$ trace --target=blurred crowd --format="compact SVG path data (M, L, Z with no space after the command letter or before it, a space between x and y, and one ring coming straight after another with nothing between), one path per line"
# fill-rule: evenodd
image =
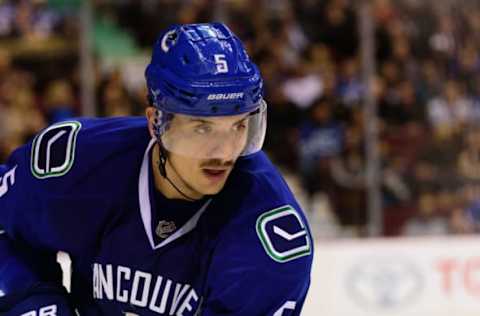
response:
M318 195L326 197L335 219L341 227L353 229L356 235L365 235L368 221L366 186L365 129L364 102L367 91L362 79L358 18L355 7L360 1L346 0L298 0L294 1L224 0L145 1L124 0L120 1L95 1L95 15L107 16L134 37L138 46L149 49L161 29L172 23L223 21L244 41L252 58L260 67L265 83L269 127L265 149L276 163L299 177L308 197L307 212L316 213L314 201ZM384 235L464 234L479 231L475 224L480 218L480 1L413 1L373 0L371 13L376 25L375 34L377 71L372 92L377 97L382 200L384 219ZM46 1L0 1L0 162L17 146L30 139L35 132L51 123L81 114L78 56L49 54L45 65L39 66L37 54L27 58L7 50L1 42L43 40L59 36L77 45L78 19L71 13L52 10ZM142 114L146 92L144 87L133 89L126 85L120 67L102 71L97 66L95 79L97 111L100 116Z

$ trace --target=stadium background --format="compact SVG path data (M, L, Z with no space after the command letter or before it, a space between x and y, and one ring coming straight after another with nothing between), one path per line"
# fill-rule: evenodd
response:
M480 1L474 0L324 0L215 0L99 0L88 2L80 0L0 0L0 164L10 152L49 124L78 115L100 116L143 115L146 96L143 75L152 44L160 30L173 23L223 21L244 41L253 60L258 64L265 79L265 97L268 103L268 130L265 150L281 169L310 218L317 245L315 274L304 315L472 315L480 306L474 299L480 296L480 260L475 247L476 220L480 215Z

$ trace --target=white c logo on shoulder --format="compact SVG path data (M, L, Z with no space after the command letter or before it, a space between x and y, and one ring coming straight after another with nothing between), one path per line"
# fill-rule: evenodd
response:
M176 30L170 30L164 35L161 41L161 49L166 53L168 52L170 48L167 44L167 40L168 41L170 36L176 33Z

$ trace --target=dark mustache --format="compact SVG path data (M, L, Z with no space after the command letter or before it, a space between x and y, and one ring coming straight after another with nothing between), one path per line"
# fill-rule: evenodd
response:
M201 164L201 168L218 167L230 167L234 165L234 161L232 160L227 161L223 161L220 159L211 159Z

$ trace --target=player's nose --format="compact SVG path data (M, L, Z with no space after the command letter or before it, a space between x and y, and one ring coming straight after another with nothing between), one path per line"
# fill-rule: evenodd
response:
M234 141L225 139L214 142L209 149L207 154L209 159L216 159L222 161L228 161L235 160L239 154L238 144Z

